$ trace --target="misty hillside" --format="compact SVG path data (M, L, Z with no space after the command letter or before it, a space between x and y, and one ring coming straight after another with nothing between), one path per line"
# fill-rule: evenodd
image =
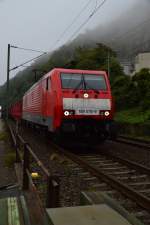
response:
M140 52L145 52L150 51L150 31L149 27L150 23L150 0L137 0L137 3L129 10L118 16L118 18L112 21L108 24L99 26L92 30L88 30L88 31L79 35L71 42L65 45L36 61L32 66L34 68L41 68L43 64L47 64L50 59L55 61L55 58L59 58L58 67L62 66L64 62L71 60L74 56L74 52L75 48L84 46L89 47L95 47L97 43L103 43L111 47L115 51L116 51L119 58L123 60L134 60L134 57Z
M97 26L94 30L87 30L86 32L82 33L75 38L72 42L66 44L48 55L43 57L45 58L39 59L35 62L33 67L39 67L43 64L47 62L49 58L53 59L60 57L61 67L62 62L68 57L69 60L73 58L74 53L74 49L80 46L95 47L97 43L103 43L111 47L115 51L117 52L119 58L125 60L134 60L134 57L140 52L145 52L150 51L150 28L149 30L150 24L150 0L137 0L137 2L132 8L125 12L121 15L118 15L117 19L113 20L108 24L102 25Z
M141 1L137 0L137 4L132 8L105 26L99 26L97 27L93 30L88 31L85 33L80 35L73 41L72 45L76 46L81 45L86 45L91 46L95 45L96 42L101 43L100 42L108 45L118 52L119 56L119 57L127 59L129 58L130 59L134 57L137 53L141 52L150 51L150 28L149 30L150 24L150 1L148 0L143 0Z

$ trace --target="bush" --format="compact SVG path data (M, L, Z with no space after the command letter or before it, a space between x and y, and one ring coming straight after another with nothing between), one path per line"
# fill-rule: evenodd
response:
M5 160L5 165L8 167L12 167L13 166L15 162L16 156L15 152L8 152L5 156L4 162Z

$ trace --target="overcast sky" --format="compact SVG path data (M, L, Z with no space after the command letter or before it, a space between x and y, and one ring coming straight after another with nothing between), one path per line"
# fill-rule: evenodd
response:
M92 0L86 9L78 19L75 24L71 27L63 38L55 45L56 40L59 39L60 35L70 23L77 15L80 11L90 0L23 0L0 0L0 85L6 81L7 53L7 47L8 43L22 47L42 50L49 51L53 49L58 47L68 41L74 32L86 19L94 9L96 5L96 1L98 5L103 0ZM103 7L98 12L90 21L85 27L83 27L80 33L88 29L91 29L100 24L107 25L112 20L119 14L119 15L125 10L133 5L138 0L107 0ZM15 49L11 49L11 68L37 55L37 53L30 52L26 52L19 50ZM11 72L10 76L12 77L15 74Z

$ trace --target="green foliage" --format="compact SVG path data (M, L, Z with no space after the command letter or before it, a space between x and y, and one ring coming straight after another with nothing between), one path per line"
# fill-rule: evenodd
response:
M10 80L10 86L9 105L10 105L17 101L21 99L25 92L36 82L35 78L34 69L39 70L36 75L37 80L41 78L44 74L44 71L49 71L54 68L58 67L69 68L89 69L96 70L108 70L108 53L110 58L111 80L112 80L117 76L122 75L122 69L117 61L115 53L108 47L102 44L97 44L95 48L85 47L75 48L71 46L63 46L58 50L53 53L47 60L43 62L38 60L30 67L18 73L15 77ZM0 89L0 106L1 104L4 108L6 104L6 83Z
M114 96L116 101L116 106L118 110L129 109L133 108L137 108L142 112L148 112L146 111L150 109L150 74L149 69L143 69L138 73L137 73L131 78L127 76L120 76L114 79L112 83L112 87ZM147 119L150 117L146 116ZM139 117L138 116L140 122L141 121Z
M113 59L114 58L116 57L114 52L108 47L102 44L96 44L98 45L94 48L81 47L76 49L75 54L75 58L76 64L74 67L74 68L81 69L99 70L106 69L104 70L108 69L108 55L109 53L109 57Z
M144 69L137 73L131 78L124 75L122 68L117 60L115 52L109 47L99 43L94 47L84 46L76 48L73 45L63 46L52 54L48 56L47 60L41 61L37 60L36 62L31 65L31 67L20 72L13 78L10 81L10 89L9 104L12 104L22 98L25 92L36 82L35 78L34 69L39 70L36 75L37 80L41 78L45 73L45 71L49 71L54 68L59 67L77 69L100 70L108 70L108 61L110 66L110 79L112 90L115 100L117 110L122 110L134 108L138 108L139 111L147 113L149 109L150 103L150 72L148 69ZM6 104L6 84L0 87L0 105L5 106ZM149 121L149 112L145 118ZM136 120L143 121L138 116Z
M129 124L143 123L147 123L148 120L150 123L150 110L145 111L141 111L141 109L139 108L133 108L131 109L123 110L116 113L116 121L120 122L131 123Z
M139 105L140 105L142 110L146 110L150 108L150 70L145 68L146 69L142 69L138 74L137 72L133 78L133 81L136 86L137 93L139 100Z
M0 132L0 141L6 141L4 142L8 141L9 138L9 134L6 132Z
M5 160L5 165L8 167L12 167L14 165L16 157L15 151L9 151L5 156L4 162Z

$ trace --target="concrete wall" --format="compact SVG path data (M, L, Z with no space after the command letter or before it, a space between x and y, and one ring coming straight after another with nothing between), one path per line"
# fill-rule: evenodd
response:
M150 70L150 53L141 53L138 55L137 56L135 60L136 61L135 64L135 72L139 72L141 69L145 68L149 68Z

